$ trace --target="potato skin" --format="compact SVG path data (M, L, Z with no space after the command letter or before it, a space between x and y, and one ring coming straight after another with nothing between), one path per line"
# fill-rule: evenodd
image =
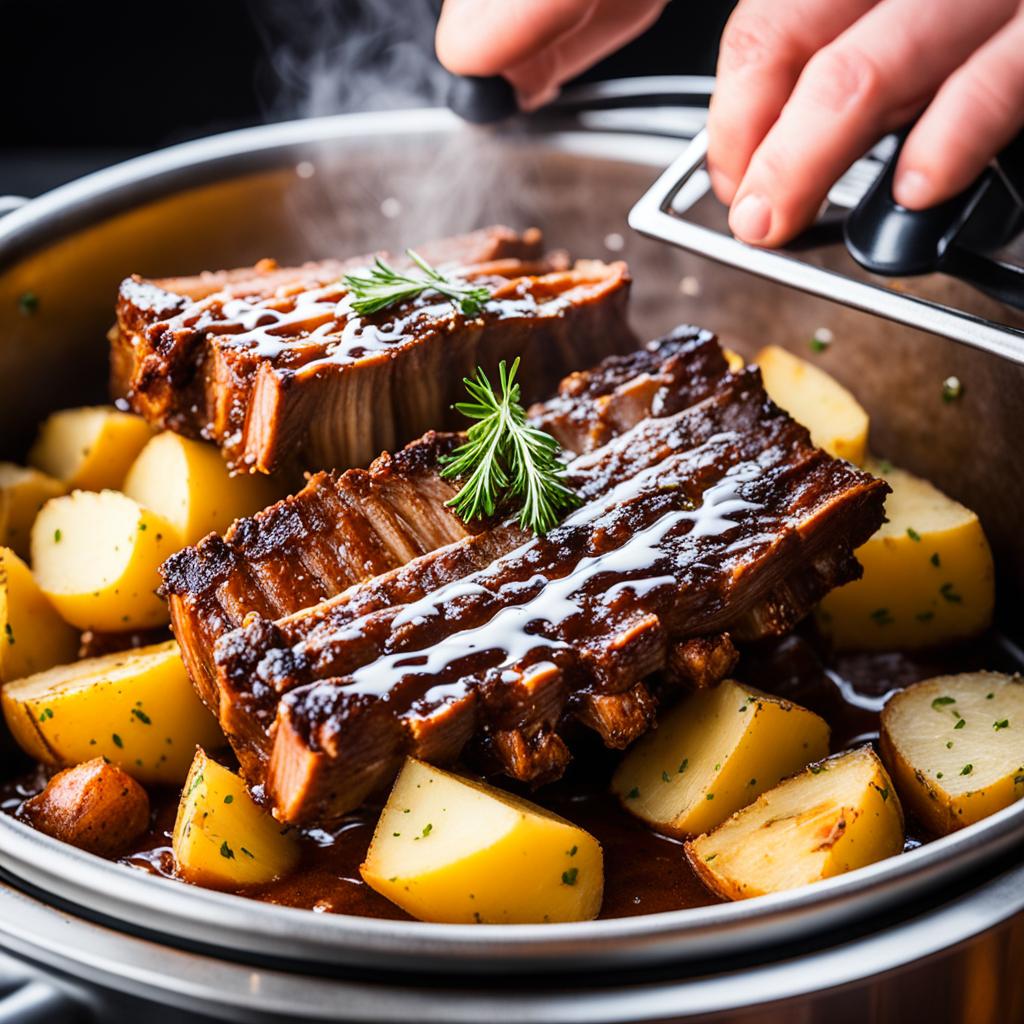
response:
M25 803L23 813L37 830L85 851L106 857L115 857L125 852L150 826L150 805L146 790L122 769L100 757L60 772L53 776L42 792Z

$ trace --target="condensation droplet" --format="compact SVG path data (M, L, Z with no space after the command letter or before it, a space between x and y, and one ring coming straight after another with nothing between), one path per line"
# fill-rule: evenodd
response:
M616 252L621 252L625 246L625 240L621 234L614 232L606 235L604 239L604 245L609 251Z
M834 339L833 331L827 327L822 326L816 329L813 335L814 340L819 343L825 345L831 344Z
M400 201L394 197L386 197L380 204L380 211L382 215L390 219L394 219L400 215L402 209Z
M316 172L314 164L309 161L301 161L296 166L295 171L298 177L305 179L313 177Z
M680 292L686 296L693 297L700 295L701 291L701 285L699 279L693 275L689 275L684 277L680 280L679 287Z

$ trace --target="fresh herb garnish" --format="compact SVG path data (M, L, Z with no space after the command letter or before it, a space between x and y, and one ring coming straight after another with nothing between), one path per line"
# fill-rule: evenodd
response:
M1009 723L1008 719L1005 719L994 722L993 728L996 732L1009 727Z
M912 527L908 527L906 531L907 535L912 541L916 542L920 542L922 538L920 534Z
M500 396L495 393L485 372L478 368L476 378L466 378L464 383L472 401L458 403L455 409L474 422L467 431L467 441L443 460L442 477L466 477L461 489L448 503L465 522L492 515L502 501L511 500L521 504L519 525L541 535L557 524L561 513L580 504L580 498L562 482L563 466L559 459L559 446L552 436L528 424L525 410L520 402L520 388L515 378L520 362L516 357L509 371L504 360L499 365Z
M969 763L965 764L961 770L960 774L964 776L969 775L973 769L973 764Z
M445 276L409 248L405 252L412 262L423 272L423 276L411 276L396 270L379 257L375 259L374 265L363 274L350 274L345 276L342 283L353 296L351 307L358 315L369 315L395 304L417 297L425 291L434 291L447 298L466 316L475 316L492 294L489 288Z
M950 403L960 398L963 393L963 385L957 376L950 376L943 381L942 388L942 397L944 402Z
M954 698L947 696L941 696L934 699L931 703L933 709L938 710L942 707L956 702Z
M562 873L562 880L563 884L571 886L575 885L578 877L579 869L573 866Z

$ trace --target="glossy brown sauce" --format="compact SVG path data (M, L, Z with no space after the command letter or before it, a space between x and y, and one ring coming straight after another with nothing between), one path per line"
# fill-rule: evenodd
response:
M877 738L879 712L890 691L931 676L984 669L1012 672L1024 669L1022 653L995 633L957 648L912 654L888 653L839 656L824 662L809 631L748 649L735 675L745 681L810 708L825 717L832 727L832 749L836 751ZM608 794L607 781L619 755L603 750L593 736L581 734L573 745L578 756L563 781L532 793L532 799L594 834L603 846L605 859L605 894L601 917L610 918L705 906L719 901L692 874L678 841L654 834L620 808ZM407 915L363 883L358 871L372 836L380 806L367 806L349 815L330 833L315 829L303 836L303 859L293 876L241 894L267 902L323 912L403 920ZM121 862L138 869L173 878L170 838L177 806L177 790L152 790L153 828ZM16 815L23 800L42 789L47 775L39 769L0 785L0 811ZM914 821L908 821L907 849L928 839Z

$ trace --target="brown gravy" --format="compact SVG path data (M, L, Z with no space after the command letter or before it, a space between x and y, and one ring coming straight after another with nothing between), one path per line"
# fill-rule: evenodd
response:
M910 654L890 653L838 656L826 662L820 656L810 631L748 649L736 673L738 678L806 706L825 717L832 727L832 749L839 750L876 739L879 711L891 690L937 675L982 669L1013 672L1024 669L1024 658L1014 646L995 633L956 648ZM601 917L612 918L703 906L718 902L700 883L687 865L680 842L654 834L620 808L607 792L607 781L618 756L602 749L593 736L579 736L576 760L564 780L533 793L531 798L596 835L604 848L606 885ZM321 912L398 919L406 914L363 883L358 872L372 835L380 806L368 806L347 816L331 833L315 830L303 836L304 854L299 868L291 877L241 894L254 899ZM174 877L170 840L179 795L173 790L152 790L153 828L121 862L165 877ZM46 774L39 770L0 784L0 811L17 816L22 802L45 785ZM907 849L928 840L916 823L909 820Z

